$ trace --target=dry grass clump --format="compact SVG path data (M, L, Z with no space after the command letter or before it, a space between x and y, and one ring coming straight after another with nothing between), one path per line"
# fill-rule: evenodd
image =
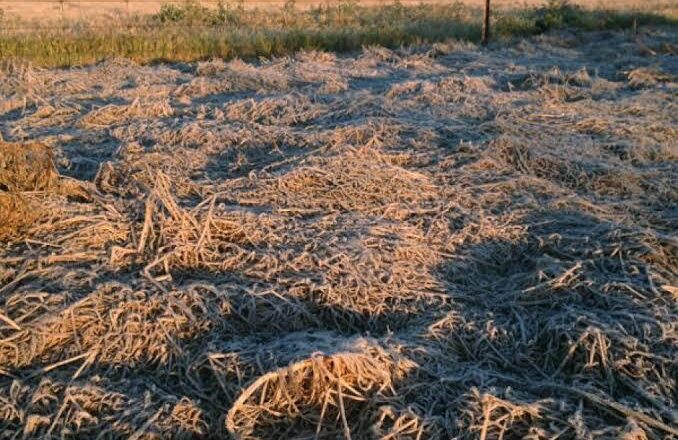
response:
M104 436L108 438L149 438L166 437L186 439L196 438L205 434L205 423L203 415L189 398L177 399L163 399L159 401L135 397L114 391L122 386L131 391L146 392L148 397L150 391L140 381L118 382L110 382L101 378L93 378L92 380L52 381L48 379L42 381L37 387L31 388L16 380L11 385L4 408L13 415L5 420L11 428L23 425L24 429L20 432L26 438L45 438L55 434L85 438Z
M0 192L0 241L7 241L21 237L28 227L30 227L39 215L37 208L18 193L8 192Z
M45 144L37 143L25 143L21 144L0 142L0 209L0 237L4 240L15 240L23 237L39 218L49 214L49 204L46 199L60 194L65 196L82 197L88 197L85 189L77 180L62 179L55 167L53 149Z
M301 95L287 95L283 98L270 98L259 101L252 100L242 101L229 105L226 109L226 115L228 119L239 121L246 121L269 125L289 125L306 124L317 118L326 112L324 106L313 103L307 96Z
M317 91L321 94L334 94L346 91L349 87L348 79L344 75L338 63L335 55L324 52L309 51L311 52L303 52L295 56L296 63L294 73L299 82L315 84L321 84Z
M390 320L393 326L401 325L403 321L414 318L423 308L439 306L446 301L444 295L439 295L442 287L431 274L440 260L439 249L431 246L429 240L414 227L384 224L368 225L357 225L358 227L343 226L355 236L355 241L344 244L341 237L330 239L329 244L318 246L316 253L320 260L310 259L308 254L297 258L299 270L311 270L319 275L321 280L312 291L323 304L334 305L342 310L358 312L364 316L376 318L383 314L392 314ZM351 223L355 219L347 218L344 222ZM326 235L319 232L319 237Z
M79 113L78 109L71 107L68 105L62 105L55 107L49 104L41 103L36 111L25 118L24 123L37 127L50 127L63 125L76 119Z
M380 214L396 219L402 219L426 209L436 198L436 188L424 174L406 170L401 165L404 158L396 155L382 154L375 148L366 148L352 151L342 155L314 161L279 177L266 178L256 185L260 187L239 197L241 203L271 204L286 212L323 210L336 211L358 211L370 214Z
M38 364L48 364L84 360L83 369L95 363L107 363L132 367L139 365L162 365L175 362L182 354L179 344L210 329L213 325L229 314L230 305L227 298L219 295L206 298L205 293L194 290L155 295L142 291L134 291L125 286L111 284L68 305L62 310L22 324L22 329L0 343L0 363L5 367L25 367Z
M656 85L661 83L676 82L676 74L665 73L658 69L646 68L637 68L628 73L628 83L631 88L642 88Z
M145 268L146 272L156 267L168 269L173 268L196 269L221 271L241 269L259 261L263 257L252 251L251 247L265 243L270 245L280 241L276 234L276 230L282 227L281 222L266 216L257 216L241 212L229 213L218 212L215 208L217 197L213 196L201 204L202 209L190 211L181 208L173 198L167 176L159 172L153 194L147 199L143 224L136 252L154 254L158 256Z
M173 183L173 189L180 197L201 196L206 192L204 188L196 184L184 175L187 170L203 166L208 162L205 156L194 151L177 148L172 157L167 157L167 153L157 152L151 152L143 154L144 150L142 146L135 142L122 146L118 160L107 162L101 165L94 179L94 183L99 190L105 193L128 197L142 197L155 186L156 176L158 172L171 176Z
M372 349L364 353L338 353L330 355L318 354L262 376L249 385L235 401L226 418L226 426L230 434L236 439L257 439L263 435L278 438L284 437L293 430L297 436L311 435L320 438L333 438L341 434L346 438L362 438L369 434L375 415L368 409L379 404L379 400L385 401L394 393L393 382L402 372L397 364L384 352L376 347L366 347Z
M232 82L232 91L239 91L272 92L289 90L289 74L283 69L281 69L279 63L273 63L258 67L238 59L225 63L222 70L223 74Z
M502 399L489 393L481 393L476 389L472 389L467 396L469 402L463 413L461 423L469 430L469 434L485 439L502 439L507 436L518 438L532 438L537 439L542 438L546 433L539 429L536 423L542 416L543 409L539 403L521 404Z
M41 102L40 97L49 89L48 84L44 77L45 71L35 66L26 63L18 62L6 62L0 69L0 114L4 115L13 111Z
M285 68L286 58L279 60L258 68L239 59L227 62L218 58L208 61L198 63L196 69L196 77L189 82L178 86L172 94L179 96L196 98L224 93L253 92L260 94L288 91L290 87L290 82L294 81L292 74Z
M163 100L156 102L143 102L138 98L128 105L108 105L92 111L83 117L79 122L82 125L89 128L104 127L123 123L132 119L148 119L162 117L168 117L174 114L173 108L167 100Z
M37 191L48 190L56 185L58 174L54 165L54 157L50 147L40 143L17 144L13 143L0 143L0 188L6 191Z
M584 188L604 192L611 192L619 194L630 194L641 191L642 176L637 173L625 172L624 168L611 166L604 162L595 163L589 157L585 160L567 159L562 153L539 149L534 149L518 144L522 139L518 141L505 138L501 138L496 141L497 155L509 164L522 172L553 180L562 185L572 188Z
M5 403L5 409L12 412L12 416L5 419L11 425L24 423L23 436L29 438L45 437L51 435L57 426L65 428L71 432L81 432L85 435L94 435L100 427L98 417L105 419L125 407L128 401L123 394L107 391L96 385L68 385L61 382L45 379L36 387L32 389L17 380L13 381L8 394L9 399ZM52 413L59 413L58 417L53 420ZM26 408L21 406L27 404Z
M408 93L416 92L414 97L418 100L430 104L439 104L453 102L466 102L473 97L485 96L489 95L494 86L492 80L488 78L476 77L467 77L462 79L456 78L447 78L434 83L430 82L423 82L420 87L415 90L408 90Z

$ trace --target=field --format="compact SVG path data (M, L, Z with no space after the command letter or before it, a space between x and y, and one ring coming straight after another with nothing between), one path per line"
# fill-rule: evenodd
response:
M374 45L345 53L311 50L266 59L140 64L121 57L70 69L50 69L15 61L0 69L0 339L0 439L92 438L159 439L600 439L646 440L677 438L678 186L677 27L641 25L636 36L629 29L594 31L563 29L480 47L456 39L391 49Z
M119 56L141 63L205 61L213 58L232 59L238 58L253 59L292 55L301 50L343 52L359 50L365 46L377 45L392 49L413 44L436 43L452 38L475 42L479 41L483 13L480 0L419 2L361 2L346 0L317 3L291 0L284 4L247 2L174 2L158 7L158 2L144 3L130 1L128 10L119 9L126 4L120 1L66 2L61 5L48 0L43 2L9 3L0 17L0 62L21 60L42 67L66 67L87 65ZM672 1L654 0L643 2L582 1L570 3L560 0L541 1L531 0L522 5L512 2L495 0L492 17L493 41L497 42L536 35L552 30L567 28L583 31L622 30L632 31L634 26L678 26L678 4Z

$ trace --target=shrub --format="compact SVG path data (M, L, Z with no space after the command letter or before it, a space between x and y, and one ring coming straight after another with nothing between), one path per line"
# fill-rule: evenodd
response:
M182 4L178 5L172 4L163 4L160 9L156 17L161 23L175 23L198 24L217 24L216 22L220 12L225 9L221 3L218 5L222 8L218 8L216 12L202 5L196 0L187 0Z
M163 23L175 23L180 21L184 19L185 15L184 9L179 6L172 4L162 4L160 10L156 16L159 21Z
M541 31L560 28L564 27L567 22L571 20L573 13L573 7L566 0L549 0L545 6L537 10L536 28Z

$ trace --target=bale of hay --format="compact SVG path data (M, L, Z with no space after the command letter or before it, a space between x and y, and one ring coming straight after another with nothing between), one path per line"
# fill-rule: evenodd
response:
M56 186L59 175L54 165L52 149L48 146L40 143L0 143L0 189L7 191L36 191L47 190Z
M0 241L6 241L19 238L25 231L38 217L38 210L23 197L20 194L12 192L0 192Z

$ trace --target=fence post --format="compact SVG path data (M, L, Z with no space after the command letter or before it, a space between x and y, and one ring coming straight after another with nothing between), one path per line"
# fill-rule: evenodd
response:
M65 18L64 13L64 6L65 0L59 0L60 8L60 18L62 29L62 31L65 30L66 26Z
M490 36L490 18L491 14L490 7L490 0L485 0L485 4L483 21L482 30L481 43L484 47L488 44Z

